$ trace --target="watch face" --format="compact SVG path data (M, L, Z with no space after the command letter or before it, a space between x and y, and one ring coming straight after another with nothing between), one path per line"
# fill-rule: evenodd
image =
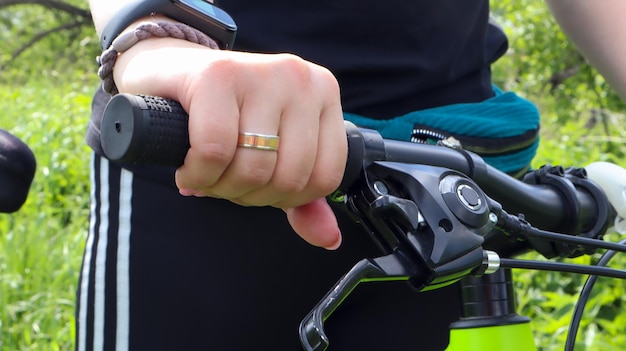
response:
M237 27L232 19L227 13L213 5L213 4L207 1L203 0L178 0L179 3L191 8L200 13L215 19L227 26L233 28Z
M213 17L217 16L216 15L214 8L214 6L210 2L202 0L181 0L181 3L183 3L193 7Z

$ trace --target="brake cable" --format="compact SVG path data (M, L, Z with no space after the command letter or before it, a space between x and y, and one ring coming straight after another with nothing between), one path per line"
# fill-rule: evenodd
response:
M523 215L514 216L509 214L504 209L499 209L497 226L503 233L515 239L520 239L525 240L531 238L543 239L547 241L580 245L588 248L612 250L626 253L626 245L619 243L609 242L598 239L552 232L536 228L526 221Z
M598 275L590 275L587 279L581 291L573 313L566 339L564 351L573 351L574 349L576 338L582 318L584 309L590 297L593 288L598 278ZM609 250L604 253L596 265L599 266L606 266L609 262L619 251L613 250ZM618 243L622 245L626 245L626 238Z
M515 268L539 270L584 274L609 277L613 278L626 279L626 270L621 270L598 266L594 266L556 262L532 260L508 259L500 258L500 268Z

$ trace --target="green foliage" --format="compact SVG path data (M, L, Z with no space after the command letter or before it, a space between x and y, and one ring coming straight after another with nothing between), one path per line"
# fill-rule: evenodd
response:
M24 82L34 77L42 77L50 73L66 71L68 66L78 70L92 71L96 65L95 60L99 49L89 14L87 0L65 0L58 3L63 5L56 8L47 7L51 3L42 1L39 5L36 1L8 6L0 0L0 82Z
M89 192L88 169L89 151L82 140L89 111L89 103L94 81L81 76L67 76L62 79L32 81L28 84L10 89L3 85L0 94L3 114L0 118L0 125L22 139L34 150L38 164L36 175L27 201L20 211L14 214L0 214L0 314L0 344L11 350L71 350L74 338L74 298L88 218L88 196Z
M0 344L3 350L72 350L74 341L74 309L75 293L87 226L89 185L87 164L89 160L89 151L82 140L88 118L90 98L95 83L94 79L78 75L67 75L63 78L30 81L23 85L0 85L0 99L3 113L0 117L0 126L24 140L32 149L36 156L38 165L28 200L20 210L13 214L0 214L0 307Z
M538 97L549 97L558 114L557 122L562 122L588 115L591 108L604 109L611 111L624 111L624 104L611 90L603 79L585 60L565 36L551 16L543 0L499 0L492 2L493 15L497 22L503 26L510 40L510 49L505 58L498 63L494 71L495 81L507 89L515 91L527 96Z
M587 63L566 38L550 15L545 3L539 0L500 0L492 2L494 16L509 35L511 49L494 67L495 81L507 90L515 91L536 103L542 114L541 146L534 161L534 168L546 164L556 164L566 166L583 166L594 161L610 161L626 167L626 133L623 126L626 121L624 104L609 88L602 77ZM585 277L571 274L516 270L515 275L520 313L531 318L537 344L541 350L562 350L574 307ZM585 311L584 319L578 335L576 350L623 350L625 344L626 317L623 281L600 278ZM586 264L597 262L598 256L594 256L565 261ZM615 267L626 267L625 260L618 255L611 264ZM535 254L528 254L525 258L542 259ZM611 235L608 240L618 241L617 235Z
M3 8L0 0L0 106L0 128L8 130L26 142L34 152L37 160L37 170L28 199L20 211L13 214L0 214L0 350L31 350L52 351L73 349L75 332L74 315L75 295L87 227L89 186L88 171L89 151L84 142L85 127L88 119L91 95L96 84L94 59L97 47L95 35L90 25L79 26L47 36L29 46L25 46L41 33L62 25L72 24L72 19L63 11L46 9L40 5L17 5ZM70 1L86 9L86 1ZM25 50L12 59L21 49Z

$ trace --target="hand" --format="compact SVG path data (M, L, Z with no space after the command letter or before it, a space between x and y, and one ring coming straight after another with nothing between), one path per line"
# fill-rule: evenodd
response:
M294 230L311 244L334 249L340 244L341 238L335 217L323 198L337 188L343 175L347 152L346 139L337 81L329 70L289 54L271 55L210 50L183 41L171 39L151 39L138 44L119 58L114 73L116 83L121 92L152 94L179 100L189 114L190 149L183 164L176 173L176 181L182 195L207 196L226 199L244 206L271 206L284 209ZM277 135L281 138L278 152L237 147L238 134L242 132Z

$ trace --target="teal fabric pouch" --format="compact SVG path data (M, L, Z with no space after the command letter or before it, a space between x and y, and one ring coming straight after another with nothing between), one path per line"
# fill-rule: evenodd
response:
M505 92L494 86L495 97L476 103L462 103L411 112L405 115L383 120L373 119L349 113L344 113L344 118L358 126L377 130L384 138L421 143L433 143L451 137L459 140L463 149L479 154L487 163L504 172L517 176L527 171L538 148L540 121L539 111L534 104L512 92Z

